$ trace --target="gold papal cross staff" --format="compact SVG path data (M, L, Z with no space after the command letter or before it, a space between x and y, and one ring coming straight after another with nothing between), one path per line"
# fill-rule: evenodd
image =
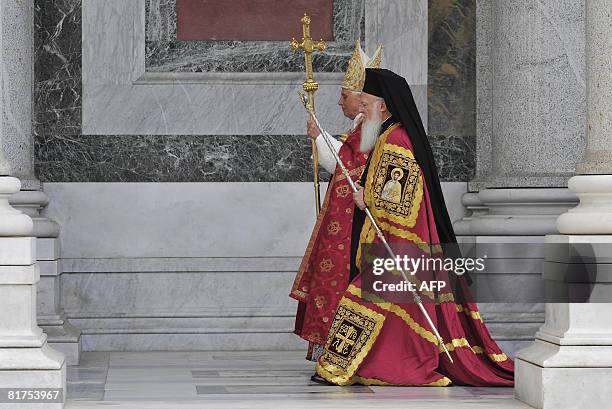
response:
M309 16L305 13L301 19L303 30L303 37L301 42L293 38L289 45L294 51L303 50L305 58L306 79L302 87L308 96L308 102L314 110L314 94L317 90L319 85L314 79L313 75L312 58L312 53L315 51L323 52L326 48L326 44L322 39L315 43L312 39L310 33L310 26L311 20ZM316 213L319 214L320 210L320 190L318 170L318 154L315 140L311 139L314 180L315 198Z

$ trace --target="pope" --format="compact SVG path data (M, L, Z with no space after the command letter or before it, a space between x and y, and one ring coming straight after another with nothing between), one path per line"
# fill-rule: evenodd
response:
M308 135L316 140L321 165L333 175L328 187L321 210L313 230L291 291L290 296L299 301L295 324L295 333L309 342L307 359L316 360L321 353L337 304L348 285L349 279L350 239L354 205L349 185L315 125L309 120L308 125ZM338 140L331 141L350 174L355 179L361 176L371 147L364 148L361 144L361 115L359 115L360 94L365 78L365 67L380 67L383 47L379 47L371 59L362 51L359 40L357 41L342 84L338 104L347 118L353 120L353 128Z

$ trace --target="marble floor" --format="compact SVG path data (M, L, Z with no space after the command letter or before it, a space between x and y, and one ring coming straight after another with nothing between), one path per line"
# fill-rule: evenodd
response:
M79 366L68 367L67 374L68 409L93 409L97 408L138 409L242 408L246 409L269 408L315 409L320 408L401 408L412 407L421 409L438 408L466 409L481 408L509 409L530 407L513 398L513 388L475 388L454 386L446 388L419 388L364 386L341 387L320 385L309 381L313 370L313 364L304 360L302 351L248 351L244 352L84 352Z

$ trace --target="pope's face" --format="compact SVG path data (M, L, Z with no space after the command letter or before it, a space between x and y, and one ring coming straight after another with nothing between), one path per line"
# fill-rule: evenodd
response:
M360 99L359 112L363 114L365 120L371 120L380 117L381 113L381 105L378 98L376 96L362 92L360 95Z
M338 104L342 110L344 115L348 118L352 120L358 115L359 111L359 103L360 105L359 93L343 89L342 88Z

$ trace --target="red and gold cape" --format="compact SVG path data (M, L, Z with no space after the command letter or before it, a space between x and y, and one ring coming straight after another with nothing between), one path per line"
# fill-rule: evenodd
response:
M416 303L395 303L372 295L368 298L362 281L364 277L361 272L344 292L332 321L323 353L316 365L317 374L337 385L363 384L371 385L446 386L452 384L479 386L513 386L514 362L504 354L488 332L475 303L456 301L453 292L439 293L423 304L439 331L455 363L450 363ZM431 211L428 191L419 166L413 154L411 142L404 128L395 123L380 136L372 153L365 180L364 198L390 244L439 245L434 216ZM367 218L362 227L359 239L360 248L362 244L381 243ZM362 257L360 249L356 254L358 259Z
M354 204L351 189L339 166L337 166L329 184L322 207L309 241L291 291L290 296L299 301L294 333L316 345L324 344L335 311L339 301L349 282L350 242ZM354 130L344 137L343 143L338 154L354 180L357 180L363 171L368 155L359 151L361 126L357 126Z

